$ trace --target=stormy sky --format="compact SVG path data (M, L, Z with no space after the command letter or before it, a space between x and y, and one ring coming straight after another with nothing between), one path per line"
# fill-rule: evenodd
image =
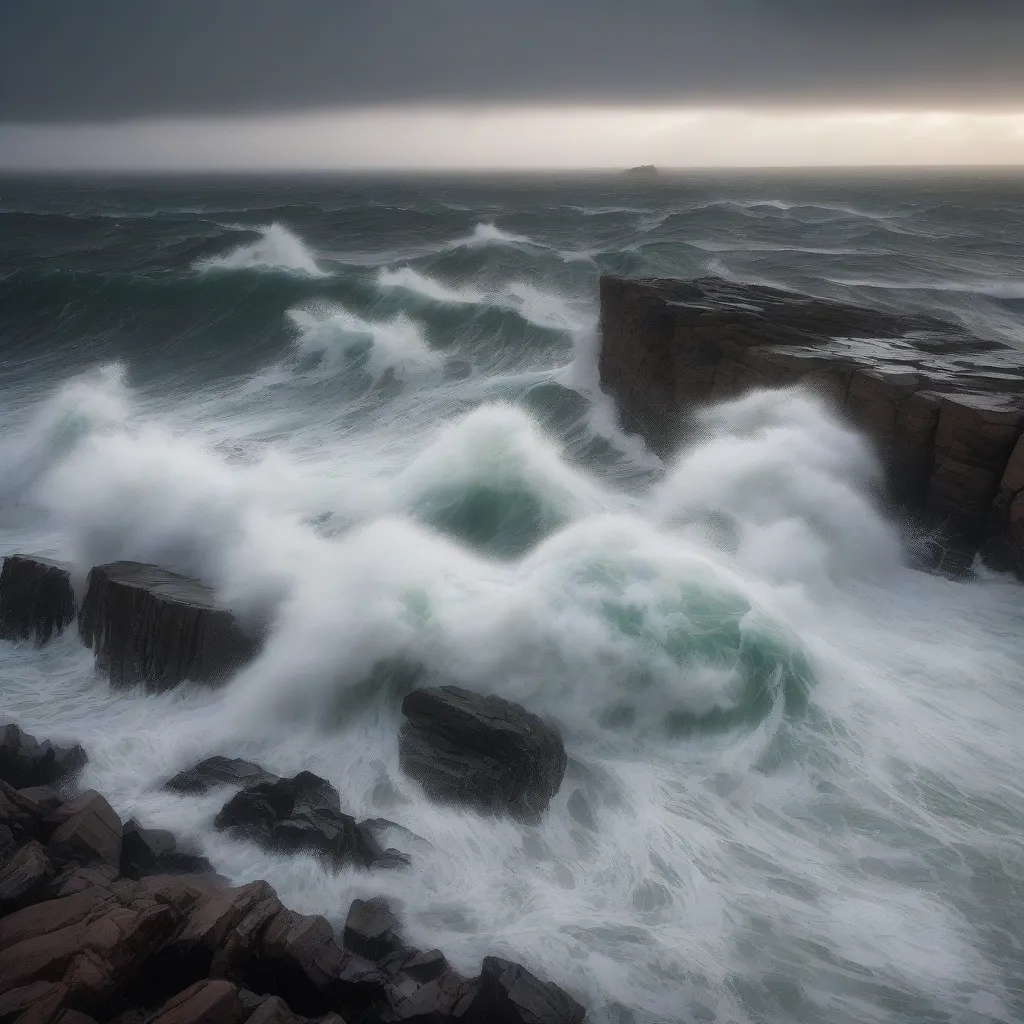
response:
M349 127L369 109L436 129L438 116L462 117L462 131L485 111L504 119L574 111L576 129L586 138L588 108L621 117L624 111L729 109L762 119L832 109L839 118L876 113L944 112L983 119L969 127L1014 142L1024 107L1024 0L72 0L0 0L0 165L29 161L32 153L49 153L48 160L128 139L126 123L134 126L136 141L162 123L181 146L193 124L192 149L201 156L216 149L212 135L198 142L204 125L249 132L261 117L267 126L321 125L328 114ZM530 154L537 134L518 121ZM641 141L651 133L629 120Z

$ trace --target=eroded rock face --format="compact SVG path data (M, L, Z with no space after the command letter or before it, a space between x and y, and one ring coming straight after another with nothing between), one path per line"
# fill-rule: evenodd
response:
M76 608L70 568L67 564L30 555L14 554L5 557L0 575L0 637L34 641L40 644L47 642L53 635L61 633L75 618Z
M687 438L693 412L702 404L733 398L753 389L803 385L826 397L854 426L874 441L886 467L893 496L925 526L944 530L954 556L962 561L993 537L1007 565L1024 561L1021 491L1013 475L1006 481L1012 454L1024 429L1024 369L1004 345L970 337L960 328L931 318L896 315L765 288L709 279L694 281L630 281L607 276L601 280L601 349L599 362L602 385L616 400L624 428L639 434L658 455L671 456Z
M330 783L310 772L301 772L293 778L258 783L241 790L228 800L215 819L215 828L279 853L307 853L322 857L333 866L400 867L408 863L408 857L394 849L382 849L376 838L376 822L362 823L340 811L340 795Z
M82 768L89 758L79 744L63 748L48 741L40 742L13 723L0 728L0 777L17 789L28 787L47 786L70 778Z
M452 686L414 690L403 700L402 713L407 717L399 738L400 763L404 771L421 784L432 799L466 805L491 813L506 813L525 821L537 821L562 783L567 761L562 739L555 729L519 705L496 696L483 696Z
M143 685L156 693L186 680L218 684L257 654L258 640L243 630L231 612L217 604L213 592L201 582L152 565L123 561L95 567L89 574L87 590L79 617L79 632L84 642L95 651L99 667L108 672L113 686Z

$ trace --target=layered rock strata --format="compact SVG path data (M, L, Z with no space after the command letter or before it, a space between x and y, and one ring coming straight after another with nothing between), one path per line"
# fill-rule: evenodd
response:
M924 526L944 534L957 558L980 549L1004 566L1024 573L1024 452L1019 445L1024 427L1024 361L1005 345L972 337L961 328L931 318L892 314L771 289L710 279L687 282L664 280L631 281L605 276L601 282L601 347L599 364L602 386L616 400L624 428L639 434L658 455L671 456L685 441L700 405L737 397L753 389L803 385L826 397L850 422L874 442L886 468L893 497Z
M42 645L61 632L75 620L76 608L70 568L67 564L31 555L13 554L5 557L0 575L0 636L18 640L33 640Z
M97 665L108 673L113 686L143 685L152 692L164 691L185 680L217 684L256 655L259 647L258 639L243 629L230 611L217 604L212 590L198 581L152 565L123 561L95 567L89 574L86 594L78 617L80 638L96 653Z

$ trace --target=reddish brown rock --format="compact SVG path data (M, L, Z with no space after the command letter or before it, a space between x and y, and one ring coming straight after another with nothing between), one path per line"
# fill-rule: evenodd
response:
M104 797L95 791L89 789L72 801L59 807L48 819L56 828L49 840L48 853L55 862L73 862L83 865L102 863L117 867L121 861L122 827L120 820Z
M166 1002L158 1011L147 1018L147 1024L240 1024L246 1017L237 986L222 980L206 980L196 983Z
M221 682L254 656L260 645L254 636L242 629L231 612L218 604L211 589L196 580L150 565L122 561L96 567L89 574L87 590L79 616L79 632L84 642L96 653L98 667L108 673L113 686L143 685L150 691L164 691L187 679L211 684Z
M33 902L42 895L42 891L46 883L54 874L52 865L41 845L34 840L19 848L0 868L0 916Z

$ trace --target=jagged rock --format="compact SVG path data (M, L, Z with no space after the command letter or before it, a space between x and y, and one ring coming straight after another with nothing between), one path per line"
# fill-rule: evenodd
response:
M519 705L495 696L483 696L452 686L414 690L403 700L402 711L408 720L402 728L399 740L400 764L405 772L418 781L431 799L464 804L492 813L507 813L528 823L538 820L561 785L566 766L566 755L560 735L548 724Z
M1024 435L1022 435L1012 452L1002 476L999 489L991 509L987 541L983 548L984 559L997 569L1013 571L1024 580Z
M207 683L220 683L257 654L258 640L242 629L231 612L217 604L212 590L196 580L151 565L122 561L96 567L89 574L87 590L79 616L79 632L84 642L97 654L97 665L108 673L113 686L144 684L149 691L163 691L185 680Z
M224 980L207 980L198 982L167 1001L158 1011L147 1018L147 1024L241 1024L245 1017L245 1011L236 986Z
M1001 485L1024 426L1024 369L1003 344L970 337L959 327L930 318L881 312L762 287L709 279L693 281L629 281L605 276L601 281L601 385L616 399L624 428L639 433L656 454L670 456L690 434L695 410L703 404L737 397L752 389L800 385L818 392L875 443L887 471L892 496L922 525L943 532L951 567L969 560L980 544L1008 568L1024 561L1024 526L1018 534L1008 527L1008 509L1021 491Z
M457 1010L456 1016L464 1024L581 1024L585 1014L584 1008L556 985L541 981L520 965L495 957L485 957L479 987Z
M40 896L47 881L53 877L54 870L42 846L34 840L19 848L0 868L0 914L5 914L33 901Z
M75 799L57 809L48 820L57 826L49 840L48 852L52 860L58 863L73 861L84 866L99 862L116 866L121 862L122 828L120 820L104 797L93 790L88 790Z
M100 863L85 867L72 863L50 883L46 890L48 898L53 899L68 896L98 887L105 888L114 882L118 877L118 867L110 864Z
M78 743L70 747L56 746L49 741L39 742L15 724L9 724L0 729L0 777L16 789L28 787L48 786L71 776L82 768L87 761L87 755Z
M310 772L301 772L292 779L280 779L272 783L258 783L235 794L224 806L214 820L217 829L256 843L264 848L286 853L309 853L323 857L336 866L351 864L366 866L404 866L408 859L397 850L382 850L370 830L364 829L352 817L341 812L339 794L331 784Z
M383 897L376 897L369 900L354 899L350 907L343 932L343 943L346 948L371 961L378 961L402 947L398 920Z
M165 789L175 792L191 794L200 794L219 786L249 787L259 783L273 784L280 778L267 771L257 764L240 759L230 759L220 756L213 756L174 776L164 785Z
M170 905L161 904L129 883L106 890L93 890L25 908L0 920L0 991L44 980L64 982L69 991L68 1003L87 1012L103 1011L118 1000L119 994L177 929L181 918Z
M31 639L40 644L46 643L55 633L60 634L75 618L76 608L70 568L67 564L29 555L16 554L5 557L0 576L0 636L18 640Z
M51 816L66 801L53 786L44 785L20 788L18 792L22 799L30 801L39 808L39 813L44 816Z
M5 862L13 853L18 845L10 828L5 824L0 824L0 863Z
M300 915L283 908L267 926L260 941L260 962L265 972L274 979L274 994L280 995L294 1011L309 1016L319 1016L339 1007L358 1008L367 1006L378 998L383 980L374 967L340 947L328 922L323 917Z
M212 873L213 869L207 858L178 850L176 838L167 830L143 829L133 818L123 826L120 865L120 873L128 878L135 879L148 875L175 874L197 874Z

